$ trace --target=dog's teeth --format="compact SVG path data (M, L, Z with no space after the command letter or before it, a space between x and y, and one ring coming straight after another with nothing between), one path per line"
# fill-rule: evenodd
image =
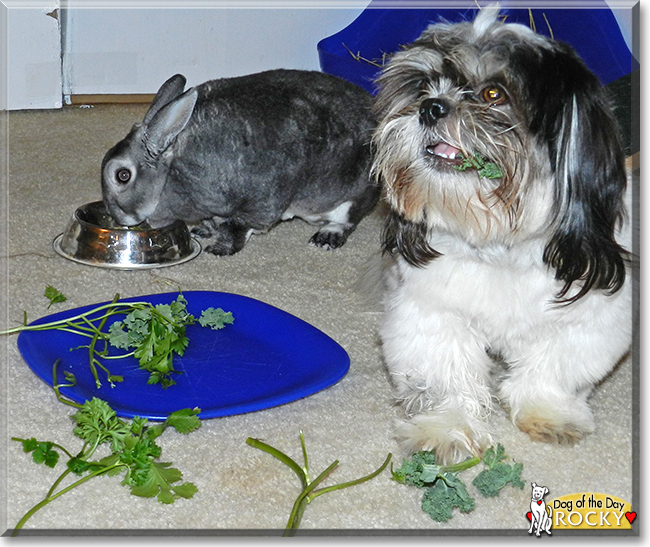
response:
M441 142L435 145L426 147L426 151L430 154L438 156L443 158L452 160L456 159L456 155L460 152L458 149L444 142Z

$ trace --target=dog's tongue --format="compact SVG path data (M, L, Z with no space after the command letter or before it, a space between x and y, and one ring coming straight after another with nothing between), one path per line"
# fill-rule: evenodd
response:
M433 154L444 158L451 159L455 159L457 154L458 154L460 150L444 142L440 142L434 146L428 148L428 151Z

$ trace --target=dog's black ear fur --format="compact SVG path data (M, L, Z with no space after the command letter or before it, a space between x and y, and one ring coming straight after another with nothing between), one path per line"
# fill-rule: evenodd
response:
M426 221L418 223L408 220L401 214L391 211L386 220L382 235L382 249L384 253L394 254L399 253L409 265L416 267L423 267L441 254L429 245L427 235L428 230Z
M618 127L600 82L568 46L558 43L557 48L546 54L538 68L537 81L542 80L533 93L537 95L532 102L538 110L532 117L531 129L547 142L555 180L555 227L543 255L544 262L555 270L555 278L565 284L557 296L559 302L572 303L594 288L613 293L621 288L625 279L625 250L615 242L615 230L625 215L623 202L626 184L625 160ZM579 290L571 296L567 296L574 282L579 283Z

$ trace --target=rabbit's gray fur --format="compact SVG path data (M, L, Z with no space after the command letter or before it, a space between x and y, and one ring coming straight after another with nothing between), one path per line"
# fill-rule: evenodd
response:
M146 220L151 227L160 227L180 218L190 224L202 223L193 230L199 236L216 238L205 250L218 255L233 254L242 248L252 233L266 231L279 221L298 217L321 227L310 242L324 248L341 247L359 222L377 203L380 190L369 176L370 154L369 142L374 125L370 96L357 86L336 77L313 71L274 70L245 76L209 81L184 92L185 78L179 74L172 77L160 88L141 124L136 124L128 135L105 154L102 166L102 188L104 201L110 214L121 225L136 225Z

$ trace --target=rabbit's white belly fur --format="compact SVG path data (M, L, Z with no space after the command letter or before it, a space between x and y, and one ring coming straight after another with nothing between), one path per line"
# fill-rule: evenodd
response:
M342 203L330 211L322 213L314 213L303 211L298 207L294 209L290 208L282 214L281 220L285 221L297 217L302 219L314 225L331 224L335 226L347 227L350 225L349 218L349 213L353 204L350 200Z

